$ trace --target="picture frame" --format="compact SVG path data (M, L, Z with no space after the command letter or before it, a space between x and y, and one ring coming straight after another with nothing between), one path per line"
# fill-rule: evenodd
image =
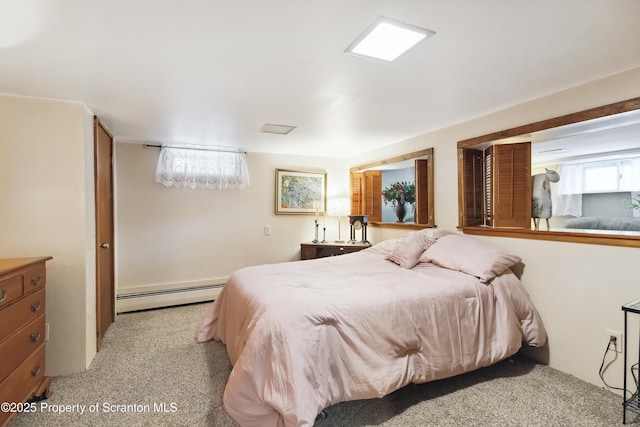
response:
M276 171L276 181L275 214L314 214L317 216L325 213L326 199L326 172L283 169L278 168Z

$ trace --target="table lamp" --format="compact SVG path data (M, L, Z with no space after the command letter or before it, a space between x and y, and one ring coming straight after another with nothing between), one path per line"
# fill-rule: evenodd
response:
M350 198L334 198L332 199L328 199L327 204L327 214L331 216L338 216L338 232L339 230L338 240L335 240L335 243L344 243L344 240L341 239L341 217L350 215Z

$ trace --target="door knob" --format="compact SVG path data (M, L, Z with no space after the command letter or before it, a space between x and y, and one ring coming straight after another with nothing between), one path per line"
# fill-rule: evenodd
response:
M106 249L110 247L108 243L102 243L101 245L100 243L100 248Z

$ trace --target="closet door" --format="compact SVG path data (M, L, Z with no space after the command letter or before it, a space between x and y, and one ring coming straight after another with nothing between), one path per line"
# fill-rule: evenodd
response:
M114 234L113 223L114 212L113 189L113 137L102 124L98 118L94 118L94 157L96 228L96 322L97 350L101 348L102 340L109 327L115 320L115 294L114 253L113 238Z

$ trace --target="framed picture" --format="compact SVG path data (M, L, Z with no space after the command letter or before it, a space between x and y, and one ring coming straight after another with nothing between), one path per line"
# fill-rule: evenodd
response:
M326 172L299 171L282 169L276 169L276 214L313 214L318 215L325 212L326 192Z

